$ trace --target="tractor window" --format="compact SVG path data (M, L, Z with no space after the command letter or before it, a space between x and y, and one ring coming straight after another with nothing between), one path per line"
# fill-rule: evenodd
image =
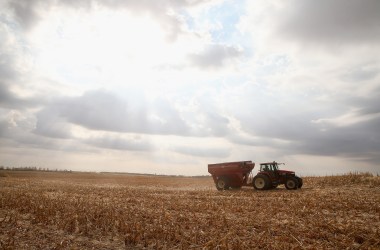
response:
M278 169L278 164L276 163L270 163L266 164L261 164L260 167L260 171L277 171Z
M277 171L278 169L278 165L277 164L273 164L272 167L273 171Z
M261 167L261 171L271 171L271 165L267 164L262 164Z

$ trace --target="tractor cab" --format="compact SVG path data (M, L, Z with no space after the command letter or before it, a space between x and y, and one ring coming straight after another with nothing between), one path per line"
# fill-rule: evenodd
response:
M278 163L276 162L272 162L270 163L261 163L260 166L260 171L277 171L279 170L278 165Z
M271 175L275 174L276 175L287 175L285 174L291 175L293 174L294 176L294 171L282 170L280 170L278 165L285 165L285 163L278 163L274 161L273 162L261 163L260 166L260 172L265 172Z

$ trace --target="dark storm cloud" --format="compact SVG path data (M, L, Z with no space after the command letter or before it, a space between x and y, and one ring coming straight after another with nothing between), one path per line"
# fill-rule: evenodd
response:
M324 0L317 1L311 0L304 1L294 1L293 4L286 4L279 14L278 27L277 32L280 32L282 36L288 36L300 39L297 41L306 41L310 43L320 43L329 42L341 44L346 44L371 43L378 44L380 37L380 1L376 0L365 0L361 1L351 0L334 0L336 1Z
M220 68L224 66L227 62L238 58L242 55L242 51L234 47L226 45L219 44L215 44L209 46L203 51L201 53L189 55L189 59L192 65L196 66L202 69L216 68Z

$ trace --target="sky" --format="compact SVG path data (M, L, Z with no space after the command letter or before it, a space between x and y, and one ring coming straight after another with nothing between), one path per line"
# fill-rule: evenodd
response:
M272 161L285 162L284 169L294 170L301 175L328 175L355 172L380 173L380 0L306 0L302 1L182 0L151 1L145 0L47 0L2 0L0 4L0 165L13 167L30 166L60 170L125 172L178 175L207 175L207 163L251 160L256 163Z

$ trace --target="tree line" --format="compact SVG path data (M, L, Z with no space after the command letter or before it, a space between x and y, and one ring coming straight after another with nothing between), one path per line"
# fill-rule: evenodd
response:
M52 170L48 168L39 167L33 166L28 166L14 167L4 166L0 166L0 170L18 171L37 171L54 172L71 172L71 170L57 170L59 169Z

